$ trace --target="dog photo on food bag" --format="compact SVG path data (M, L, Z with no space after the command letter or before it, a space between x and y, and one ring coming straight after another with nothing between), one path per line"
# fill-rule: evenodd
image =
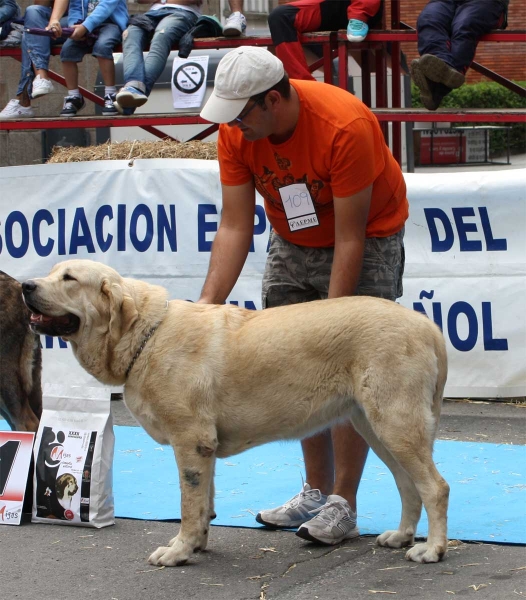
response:
M182 518L179 533L164 547L158 548L148 559L153 565L180 566L207 544L210 521L215 516L213 472L216 457L224 458L269 441L304 438L347 418L392 472L402 498L402 516L398 529L386 531L377 538L379 545L391 548L411 546L405 557L416 562L439 562L446 553L449 486L436 470L432 455L447 374L447 361L444 338L438 327L427 317L391 301L362 296L326 300L255 311L231 305L204 305L176 299L169 302L166 288L123 277L107 265L85 260L72 260L57 264L47 277L26 281L23 285L24 299L31 313L32 328L37 333L61 336L68 340L81 366L106 385L124 385L126 405L153 439L173 447L180 473ZM427 541L412 546L423 504L428 514L429 530Z
M29 327L30 313L23 301L21 284L16 280L0 270L0 415L4 417L12 430L26 432L37 432L42 409L41 366L41 351L39 337Z

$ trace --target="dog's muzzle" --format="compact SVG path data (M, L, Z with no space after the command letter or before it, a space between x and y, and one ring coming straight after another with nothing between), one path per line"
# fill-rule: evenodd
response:
M80 319L75 315L71 313L58 316L48 316L39 306L39 302L36 296L37 284L30 279L22 284L23 299L27 307L31 313L30 320L30 327L34 333L55 336L68 336L78 331L80 324Z

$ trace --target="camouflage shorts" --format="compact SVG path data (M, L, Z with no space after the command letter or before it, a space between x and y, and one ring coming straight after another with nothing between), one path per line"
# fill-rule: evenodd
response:
M310 301L327 298L330 280L334 252L334 248L317 248L298 246L287 241L272 232L269 252L263 277L262 292L262 307L266 308ZM400 232L385 238L366 238L363 262L359 283L355 294L372 296L395 300L403 294L402 280L405 260L405 254L403 242L404 228Z

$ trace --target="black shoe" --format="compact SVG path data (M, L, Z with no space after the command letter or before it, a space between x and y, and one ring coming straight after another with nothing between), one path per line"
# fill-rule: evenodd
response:
M420 69L427 78L433 82L440 83L451 89L455 89L461 87L465 82L465 76L461 73L439 58L430 54L424 54L419 60Z
M64 99L63 108L61 112L60 111L60 116L75 116L79 110L83 109L85 105L85 99L81 96L66 96Z
M102 110L102 116L115 116L119 114L118 110L114 105L116 98L116 94L107 94L104 98L104 106Z
M415 59L411 62L410 73L413 81L420 91L420 98L425 108L434 111L438 109L444 97L453 90L441 83L437 83L429 79L424 73L421 67L419 59Z

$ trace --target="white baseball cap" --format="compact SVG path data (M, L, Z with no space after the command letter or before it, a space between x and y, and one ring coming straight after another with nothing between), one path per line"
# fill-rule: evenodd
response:
M227 53L220 61L215 76L214 89L206 104L201 112L201 117L211 122L220 123L228 123L239 115L251 97L269 89L279 82L285 75L283 64L279 59L264 48L247 46L237 48Z

